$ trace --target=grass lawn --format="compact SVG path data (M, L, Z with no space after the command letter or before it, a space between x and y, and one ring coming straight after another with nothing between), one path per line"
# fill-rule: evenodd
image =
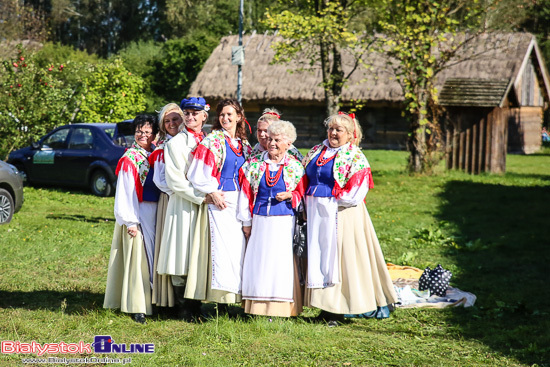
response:
M52 343L92 343L95 335L110 335L116 343L155 343L155 354L90 355L94 357L131 358L131 366L251 365L348 366L550 366L550 243L550 147L541 153L529 156L508 155L506 174L473 176L459 172L440 172L432 176L410 176L404 173L407 153L392 151L366 151L374 176L375 187L367 196L367 206L378 234L387 261L422 268L440 263L453 272L452 285L477 295L476 306L469 308L441 309L398 309L386 320L353 320L336 329L310 322L317 310L307 309L303 316L294 319L242 318L223 315L216 317L213 305L205 307L215 316L202 324L185 323L162 313L149 319L146 326L136 324L127 315L102 308L111 238L114 225L113 198L99 198L78 190L25 187L25 204L11 223L0 227L0 341ZM22 358L36 356L0 354L0 366L22 366Z

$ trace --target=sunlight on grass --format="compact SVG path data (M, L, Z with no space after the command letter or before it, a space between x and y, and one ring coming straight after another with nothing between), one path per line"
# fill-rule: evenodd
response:
M387 261L419 267L441 265L453 271L452 285L474 293L478 298L476 307L438 310L397 309L388 320L353 320L337 328L328 328L325 324L312 322L317 310L309 309L299 318L240 317L238 305L233 306L230 315L214 316L200 324L184 323L163 312L150 318L146 326L135 324L128 315L102 308L111 238L114 224L113 198L97 198L84 191L26 187L24 206L10 224L0 227L0 334L2 340L37 341L41 343L91 341L95 335L110 335L119 343L155 343L155 353L151 355L132 355L132 366L320 365L325 366L391 365L398 366L510 366L549 365L550 357L550 313L547 268L550 258L550 227L548 223L548 194L550 190L550 152L547 148L539 154L528 156L508 155L506 175L471 175L461 172L441 172L431 176L410 176L405 173L407 152L365 150L372 168L375 186L367 195L366 203ZM21 355L1 355L0 365L21 365ZM205 305L202 309L213 310L213 305Z

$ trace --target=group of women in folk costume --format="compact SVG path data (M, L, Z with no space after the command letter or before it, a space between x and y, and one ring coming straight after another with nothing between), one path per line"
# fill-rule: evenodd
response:
M117 221L112 246L105 305L133 314L136 321L143 322L152 309L151 304L159 306L179 306L188 321L199 317L201 302L242 303L245 313L274 316L297 316L304 305L320 308L322 318L331 322L341 321L343 314L362 314L398 301L375 233L363 200L373 182L368 162L359 147L361 129L355 118L344 113L326 119L327 139L303 157L293 144L297 136L295 127L289 122L281 120L278 111L270 109L264 111L257 124L258 144L252 149L247 140L248 129L244 111L237 101L230 99L219 101L211 134L204 136L201 129L208 116L209 107L201 97L182 100L181 107L170 103L160 112L161 136L157 149L147 161L151 145L141 148L136 131L136 145L121 158L115 203ZM150 211L155 213L132 222L118 221L117 210L125 196L136 195L136 204L145 206L140 187L145 188L149 170L161 192L159 204L152 203ZM308 248L306 289L299 283L297 260L293 254L294 215L300 202L305 202L308 224ZM140 148L146 152L140 166L131 159ZM141 269L141 282L136 281L137 269ZM141 248L144 256L131 256ZM133 298L143 299L138 305Z

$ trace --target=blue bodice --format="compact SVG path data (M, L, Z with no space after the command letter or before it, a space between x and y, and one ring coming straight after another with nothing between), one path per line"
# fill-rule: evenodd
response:
M238 173L240 168L245 161L244 156L237 156L231 148L228 141L225 140L226 155L224 163L221 171L220 182L218 189L220 189L223 191L236 191L240 190L238 182Z
M143 185L143 193L142 200L152 202L158 202L161 192L156 185L153 180L154 172L154 168L150 166L150 169L147 174L145 181Z
M320 197L331 197L333 196L332 192L335 184L335 180L333 174L333 170L335 159L331 160L321 167L316 164L319 155L316 155L310 162L306 168L306 174L308 178L308 186L305 195ZM318 154L323 154L323 149L322 151Z
M253 215L271 216L294 215L291 203L288 201L278 201L275 197L277 193L286 191L286 188L282 173L277 183L272 187L268 186L266 181L267 169L260 181L260 186L259 186L253 211ZM275 172L271 174L277 174Z

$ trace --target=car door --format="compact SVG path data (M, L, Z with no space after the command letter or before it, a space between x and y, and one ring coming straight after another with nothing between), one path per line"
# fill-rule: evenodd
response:
M67 148L59 158L55 165L61 165L60 169L69 174L63 175L63 182L66 183L82 185L87 185L86 176L87 170L90 165L95 159L93 154L94 150L94 135L91 129L87 127L74 126L68 140Z
M32 160L32 176L34 181L45 182L57 182L60 176L64 175L62 166L58 164L67 147L67 139L69 135L70 129L69 127L64 127L53 132L42 140L40 147L33 155Z

